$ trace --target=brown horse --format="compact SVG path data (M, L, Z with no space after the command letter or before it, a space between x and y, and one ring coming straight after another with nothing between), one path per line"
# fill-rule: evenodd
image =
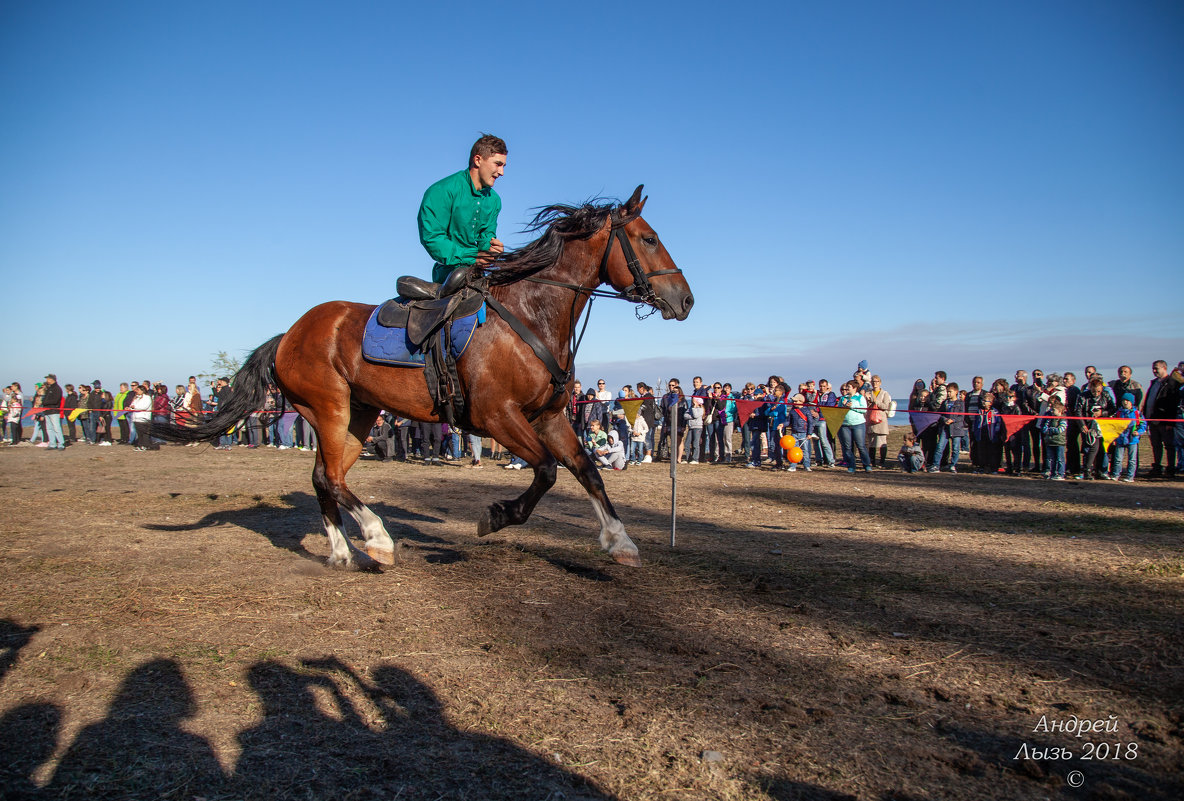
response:
M624 205L551 206L539 213L532 228L545 231L536 241L505 256L486 278L491 310L499 303L536 336L564 370L561 382L500 314L489 313L457 365L466 405L460 428L496 439L534 468L534 480L520 497L491 504L478 523L479 536L526 521L541 497L555 483L558 459L587 490L601 526L600 544L618 563L639 566L638 552L605 493L603 481L563 413L570 398L575 328L589 299L603 283L616 289L614 296L651 305L666 318L686 319L694 301L690 288L655 233L640 215L645 202L640 185ZM254 410L261 409L268 382L272 377L290 403L316 430L319 442L312 476L331 550L330 566L369 569L393 562L394 543L381 520L346 486L345 475L361 454L364 442L380 408L421 422L440 420L422 370L373 364L362 358L361 345L364 326L375 306L334 300L311 309L286 332L256 349L235 377L233 397L215 415L194 427L165 427L163 437L177 441L210 441ZM341 507L359 524L365 543L364 553L342 532Z

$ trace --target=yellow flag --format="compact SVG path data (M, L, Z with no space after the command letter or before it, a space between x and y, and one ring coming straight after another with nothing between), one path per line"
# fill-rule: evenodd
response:
M821 406L820 411L826 422L828 430L833 437L838 438L838 431L842 424L844 418L849 410L845 407L835 407Z
M1123 418L1099 418L1094 421L1098 426L1101 433L1103 450L1108 449L1110 443L1131 425L1134 421L1133 419Z
M631 427L633 425L640 407L643 403L643 399L623 399L617 401L621 406L625 413L626 418Z

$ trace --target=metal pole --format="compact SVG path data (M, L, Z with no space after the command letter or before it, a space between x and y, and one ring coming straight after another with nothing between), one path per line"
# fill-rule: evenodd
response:
M670 436L670 474L672 483L670 545L672 549L676 546L676 510L677 488L677 466L679 458L678 447L678 422L681 412L681 403L677 397L675 402L676 408L671 415L672 421L672 430Z

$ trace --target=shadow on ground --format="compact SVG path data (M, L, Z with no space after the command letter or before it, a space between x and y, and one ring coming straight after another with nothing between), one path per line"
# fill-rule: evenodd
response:
M9 799L103 798L134 799L184 798L233 799L349 798L354 799L434 798L520 799L525 798L614 799L586 779L499 738L460 732L445 722L437 696L411 674L394 664L380 664L363 677L332 656L291 667L265 659L248 668L247 679L263 708L261 723L238 734L241 754L231 773L224 773L208 741L183 729L196 710L194 694L176 661L156 658L132 670L123 681L103 720L83 729L68 746L46 786L37 787L31 775L54 752L62 710L51 704L30 704L13 709L0 720L0 738L4 751L0 796Z

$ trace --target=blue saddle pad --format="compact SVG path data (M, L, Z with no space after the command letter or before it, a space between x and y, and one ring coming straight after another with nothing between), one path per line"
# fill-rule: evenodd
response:
M365 326L362 347L363 356L367 361L395 366L424 368L426 356L423 352L414 348L407 338L405 329L380 326L376 320L381 304L371 314ZM458 360L470 343L476 327L485 321L486 310L484 304L475 314L454 320L451 324L451 354ZM443 329L432 336L443 337Z

